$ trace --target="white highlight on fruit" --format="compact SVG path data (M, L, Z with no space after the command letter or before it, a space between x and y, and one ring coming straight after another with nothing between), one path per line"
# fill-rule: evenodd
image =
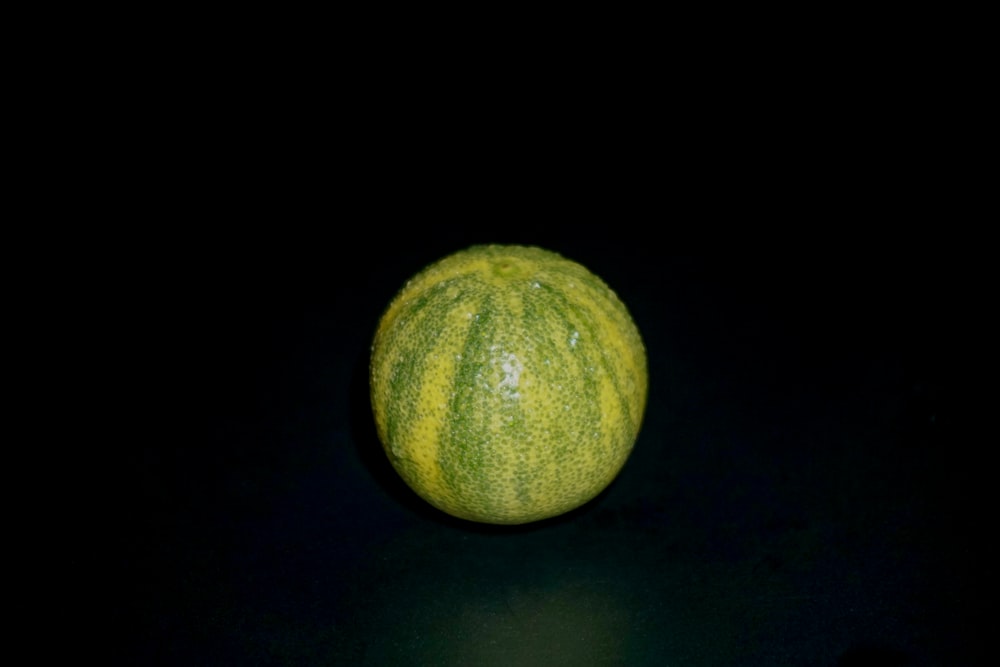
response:
M513 353L503 353L501 356L501 366L504 376L498 386L498 390L503 390L507 388L509 397L514 398L519 398L520 394L517 390L519 385L520 375L523 369L523 365Z
M573 332L569 340L569 345L574 348L579 340L580 335L578 331L573 331Z

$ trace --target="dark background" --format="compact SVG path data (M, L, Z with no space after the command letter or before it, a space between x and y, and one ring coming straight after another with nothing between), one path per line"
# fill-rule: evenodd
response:
M157 261L154 280L129 330L136 343L130 357L131 442L115 456L115 485L103 511L100 570L114 580L111 657L134 665L890 665L984 665L988 647L982 611L985 479L978 444L958 438L953 257L927 245L908 251L790 240L752 250L728 246L725 252L674 253L672 226L659 223L517 222L499 215L479 225L400 217L390 226L360 213L305 235L269 229L201 240L190 235L174 262ZM474 242L533 242L577 260L605 279L629 307L648 348L651 385L645 422L633 454L614 483L590 504L558 518L520 527L494 527L449 518L420 501L395 477L377 441L368 403L366 365L375 322L399 286L425 264Z
M32 305L25 317L9 306L9 329L39 335L7 354L32 370L18 394L41 410L29 416L27 448L40 460L26 474L11 460L7 473L34 531L10 550L40 556L41 581L7 573L36 606L11 611L44 629L27 647L131 666L739 666L984 665L997 661L986 582L991 569L992 422L973 429L971 417L991 415L986 323L997 301L988 280L996 255L978 199L992 194L989 110L980 41L940 16L830 13L829 21L800 21L786 39L762 40L737 21L692 24L693 41L629 32L620 56L590 31L564 30L571 44L516 67L509 45L460 39L414 42L425 33L388 15L355 23L229 11L221 18L199 11L135 21L102 41L80 27L81 47L37 80L43 98L24 97L38 125L11 125L31 149L14 167L29 214L10 221L10 299ZM405 280L432 260L476 242L534 243L558 251L602 276L629 306L649 348L650 394L644 425L629 462L606 492L578 511L534 525L504 529L453 520L416 499L391 471L376 439L365 386L367 357L378 316ZM52 523L33 519L37 504L54 508Z

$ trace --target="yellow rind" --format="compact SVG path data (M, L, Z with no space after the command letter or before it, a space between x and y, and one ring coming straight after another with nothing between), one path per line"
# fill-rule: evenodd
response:
M372 404L378 434L395 469L416 493L443 512L474 521L507 524L526 523L562 514L592 499L616 477L629 455L641 428L649 384L644 343L627 309L610 288L584 267L540 247L495 245L467 248L426 267L403 287L382 314L373 342L370 375Z

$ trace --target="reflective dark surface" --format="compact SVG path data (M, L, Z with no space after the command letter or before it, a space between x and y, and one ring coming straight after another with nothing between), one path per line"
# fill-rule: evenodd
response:
M141 330L155 333L134 353L134 373L153 379L142 417L105 538L108 568L123 585L111 620L124 639L111 653L133 665L544 665L883 665L983 665L988 644L980 611L985 559L985 454L958 436L953 284L932 256L795 249L687 256L671 253L668 231L523 224L491 230L425 222L425 232L358 229L269 243L267 233L189 253L146 299L155 306ZM444 516L415 497L391 471L376 439L367 398L366 362L377 317L403 282L423 265L472 242L534 242L580 262L605 279L631 310L648 346L651 388L644 426L631 458L617 480L589 505L556 519L517 528L472 524Z

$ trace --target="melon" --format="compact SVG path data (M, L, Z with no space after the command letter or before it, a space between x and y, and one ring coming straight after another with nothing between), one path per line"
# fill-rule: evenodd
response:
M616 478L630 456L641 429L648 393L647 351L634 319L618 295L588 268L549 249L534 246L493 244L469 246L431 263L405 283L381 314L372 342L369 373L370 396L377 435L393 468L419 497L442 512L465 520L494 524L522 524L559 516L594 499Z

